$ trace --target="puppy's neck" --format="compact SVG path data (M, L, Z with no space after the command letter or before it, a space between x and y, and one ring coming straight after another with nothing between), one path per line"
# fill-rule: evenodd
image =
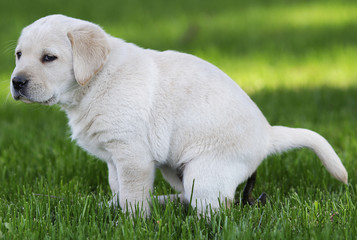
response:
M73 87L72 85L61 97L58 103L63 110L67 112L73 110L80 108L85 108L89 106L87 105L90 105L91 100L95 98L98 86L97 88L97 81L98 75L95 75L86 85L82 86L76 83L73 83Z
M73 86L66 92L67 93L62 94L58 103L60 105L63 110L67 110L75 108L80 105L83 99L89 90L90 86L90 84L84 85L86 86L81 86L77 84Z

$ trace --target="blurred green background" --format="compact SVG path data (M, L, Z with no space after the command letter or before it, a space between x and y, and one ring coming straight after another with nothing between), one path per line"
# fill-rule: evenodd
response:
M128 1L97 1L93 0L81 1L68 0L56 1L51 0L17 1L1 0L0 5L0 48L2 52L0 59L1 64L0 73L1 81L8 79L14 65L13 49L22 28L39 18L50 14L59 13L91 21L100 25L111 34L144 47L162 50L171 49L192 53L216 64L242 85L248 92L279 86L293 88L307 85L314 86L326 85L331 86L348 86L356 82L355 62L357 37L357 1L322 1L266 0L245 1L241 0L203 1L196 0L168 1L161 0L151 1L134 0ZM2 94L7 91L5 83L1 82Z

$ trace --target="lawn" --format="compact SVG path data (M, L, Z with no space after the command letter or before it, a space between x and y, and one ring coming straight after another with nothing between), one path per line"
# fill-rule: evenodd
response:
M0 239L326 239L355 239L357 235L357 161L357 1L266 1L221 0L145 1L136 0L128 1L49 1L36 0L28 1L14 1L2 0L0 5L0 183ZM69 138L70 134L65 114L56 107L48 107L15 102L9 94L9 80L14 64L14 48L21 29L38 18L53 13L60 13L96 22L111 34L143 47L162 50L171 49L190 53L212 62L233 78L254 100L272 125L282 125L312 129L326 137L339 155L349 174L349 185L345 186L331 177L315 155L308 150L296 150L266 159L258 169L257 185L254 191L256 197L263 191L268 194L267 204L263 206L236 206L213 214L211 221L197 218L195 210L171 201L165 208L154 202L151 217L147 219L132 219L119 210L98 204L110 200L106 165L83 151ZM155 194L173 193L158 172L155 184ZM239 199L243 186L239 186L236 193Z

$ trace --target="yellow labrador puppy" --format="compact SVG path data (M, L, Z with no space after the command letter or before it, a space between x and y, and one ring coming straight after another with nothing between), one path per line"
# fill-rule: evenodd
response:
M124 211L132 211L129 206L139 205L145 213L149 213L150 193L153 189L155 168L159 168L165 178L180 195L183 201L189 202L191 197L193 206L198 208L198 212L204 212L207 206L217 209L222 202L233 200L236 187L250 176L267 156L294 148L307 147L315 152L329 172L338 180L347 183L347 173L339 158L326 140L315 132L304 129L295 129L279 126L270 126L260 110L242 89L224 73L216 67L205 61L192 55L171 51L162 52L145 49L111 36L102 30L99 26L89 22L60 15L53 15L42 18L22 30L16 49L16 66L11 77L11 92L14 99L29 103L34 102L48 105L59 104L67 114L73 137L82 148L108 163L109 183L114 196L111 204L119 204Z

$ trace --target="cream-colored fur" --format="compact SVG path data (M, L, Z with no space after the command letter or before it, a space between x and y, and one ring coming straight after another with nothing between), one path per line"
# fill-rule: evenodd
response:
M219 69L211 64L192 55L171 51L162 52L144 49L107 34L98 26L92 23L59 15L53 15L38 20L23 30L18 42L16 67L12 75L11 91L15 99L27 102L36 102L50 105L58 103L67 114L72 132L72 137L79 145L90 153L107 162L109 173L109 183L114 196L111 204L119 203L124 211L131 210L128 206L139 204L145 212L149 212L150 196L153 186L155 168L161 169L163 176L181 194L182 200L188 202L192 196L192 203L202 213L209 204L214 209L218 208L220 203L233 200L236 187L250 176L268 155L299 147L307 147L314 151L331 174L340 181L347 183L347 172L333 149L323 137L312 131L270 125L256 105L238 85ZM24 84L15 83L15 77L25 79ZM48 56L55 56L56 60L44 61Z

